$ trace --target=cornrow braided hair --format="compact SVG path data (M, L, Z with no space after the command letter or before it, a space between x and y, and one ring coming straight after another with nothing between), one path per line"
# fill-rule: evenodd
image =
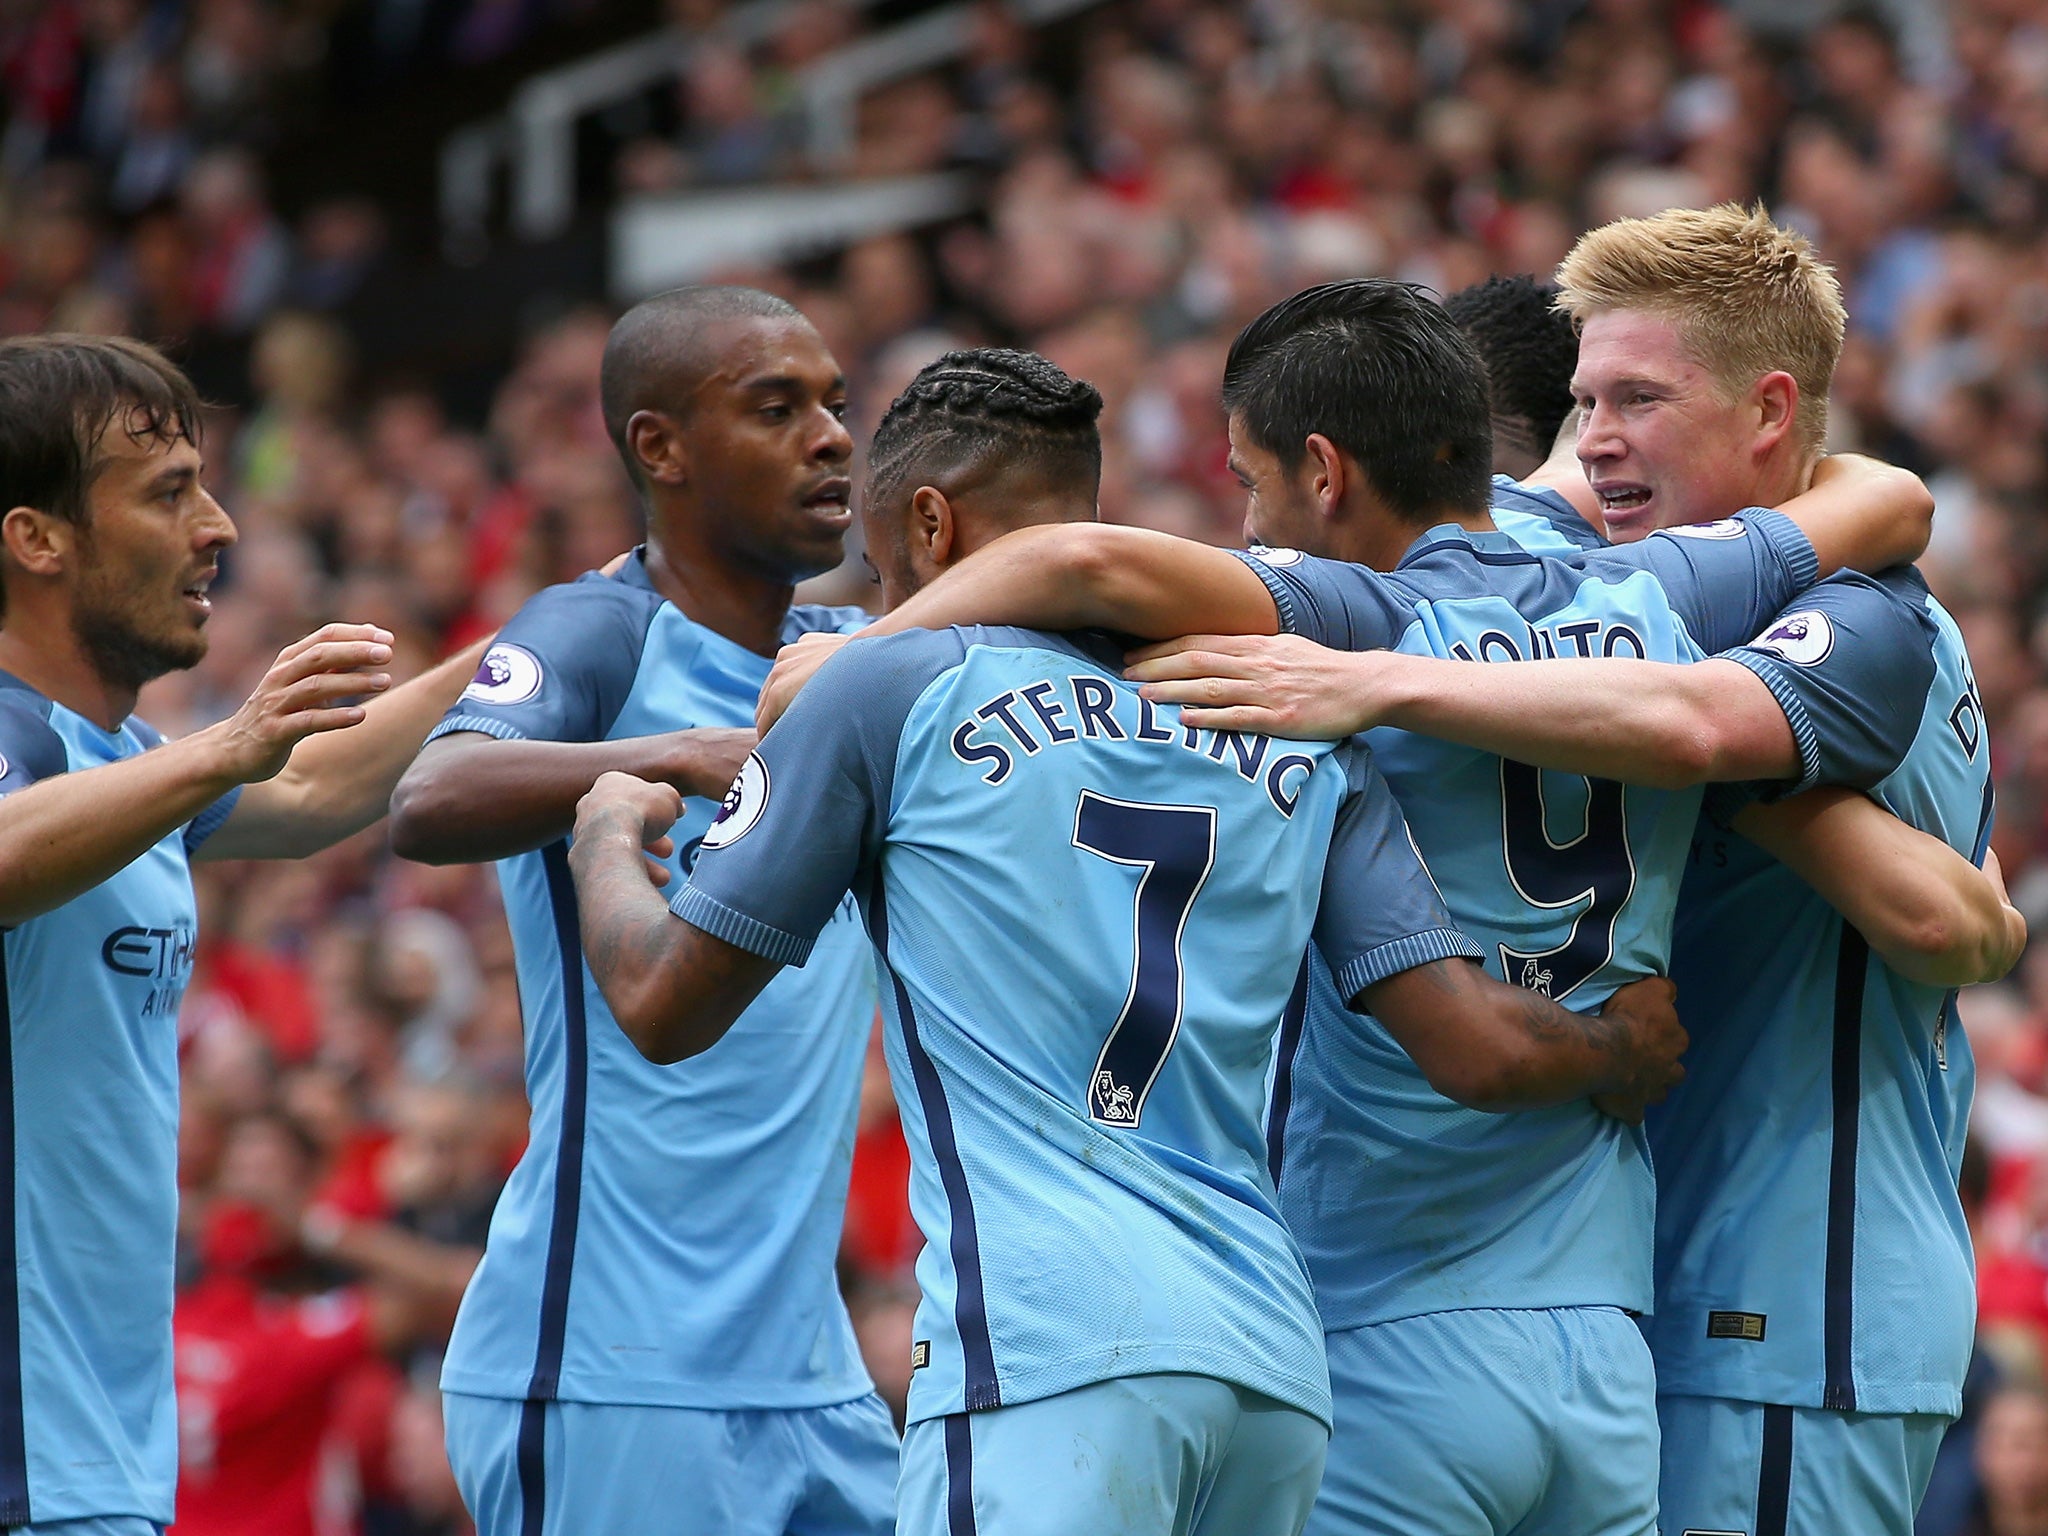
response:
M987 456L1030 462L1042 469L1100 475L1100 439L1096 424L1104 403L1098 391L1036 354L1001 347L950 351L922 369L889 407L875 430L869 453L869 496L888 495L913 468L930 472Z

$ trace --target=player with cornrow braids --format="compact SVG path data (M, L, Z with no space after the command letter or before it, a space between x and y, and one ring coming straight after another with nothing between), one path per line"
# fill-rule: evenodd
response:
M882 580L884 608L900 603L949 564L1010 529L1033 523L1093 521L1100 468L1100 392L1035 354L994 347L949 352L921 370L885 413L872 440L863 516L870 558ZM912 469L923 483L909 484Z

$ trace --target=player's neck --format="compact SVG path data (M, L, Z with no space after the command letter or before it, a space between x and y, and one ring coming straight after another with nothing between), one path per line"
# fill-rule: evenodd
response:
M692 621L757 654L773 657L782 644L784 624L793 596L793 585L786 580L747 569L713 551L697 548L671 549L649 536L645 561L648 577L655 589Z
M1604 536L1605 524L1597 499L1576 456L1574 441L1560 433L1558 449L1530 474L1520 478L1523 485L1533 489L1548 489L1563 497L1576 512Z
M0 667L53 701L112 732L133 712L138 695L134 688L113 684L101 676L76 638L67 615L38 614L13 603L0 623Z
M1775 507L1810 489L1819 455L1798 451L1787 444L1783 452L1775 453L1758 464L1752 495L1744 502L1744 506ZM1743 508L1730 508L1731 513Z
M1382 508L1368 514L1333 525L1336 536L1331 556L1379 571L1394 571L1418 538L1430 528L1450 524L1474 533L1494 530L1490 513L1483 508L1468 512L1446 507L1420 520L1403 519Z

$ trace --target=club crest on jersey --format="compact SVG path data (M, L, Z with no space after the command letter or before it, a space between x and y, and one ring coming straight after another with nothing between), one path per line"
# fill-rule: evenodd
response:
M1268 566L1279 568L1291 566L1299 563L1305 558L1301 550L1286 548L1277 548L1260 545L1253 545L1245 552Z
M1818 610L1808 610L1783 617L1752 642L1752 648L1768 652L1796 665L1806 668L1817 664L1830 655L1834 642L1832 625L1826 614Z
M498 706L519 704L531 699L540 691L543 675L539 661L523 647L499 642L488 649L463 697Z
M703 838L702 847L707 850L726 846L740 839L760 820L770 794L769 772L757 752L748 756L725 796L711 827Z
M1670 536L1709 539L1731 539L1743 537L1747 531L1747 525L1738 519L1723 519L1701 524L1673 526L1660 530Z

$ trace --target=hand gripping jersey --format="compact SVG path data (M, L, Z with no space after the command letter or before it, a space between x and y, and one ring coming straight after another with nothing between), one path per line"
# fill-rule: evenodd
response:
M1091 642L1013 629L972 628L857 641L828 663L745 768L674 911L703 930L767 958L800 965L851 885L884 968L890 1068L913 1157L912 1207L924 1234L909 1413L914 1420L1029 1401L1100 1381L1151 1373L1195 1373L1245 1386L1329 1421L1321 1330L1299 1254L1280 1219L1260 1119L1276 1031L1312 935L1347 994L1417 964L1469 953L1416 860L1393 800L1359 748L1190 729L1120 679L1121 654Z
M1973 1074L1968 1043L1954 1023L1952 994L1907 981L1870 955L1866 943L1804 881L1711 818L1702 819L1680 900L1672 969L1691 1036L1686 1080L1648 1121L1658 1172L1657 1319L1649 1332L1663 1392L1879 1414L1956 1413L1971 1350L1975 1293L1972 1251L1956 1189ZM1784 707L1801 751L1802 779L1775 794L1827 782L1863 788L1897 816L1982 863L1992 812L1985 720L1959 631L1912 570L1898 570L1878 581L1840 576L1809 592L1730 657L1758 673ZM1744 797L1724 790L1708 802L1721 815Z
M171 1331L177 1210L178 1014L197 939L189 856L231 812L237 790L90 891L0 934L0 1372L0 1527L127 1514L166 1524L172 1518L177 1459ZM112 733L0 672L0 797L54 775L120 762L159 744L159 734L132 717Z
M845 1402L870 1390L834 1278L862 1063L876 1004L868 948L850 904L827 924L814 965L776 979L714 1050L675 1066L648 1063L622 1033L584 970L566 839L497 865L518 963L532 1119L529 1145L496 1206L484 1258L462 1304L441 1380L447 1390L500 1398L716 1408L803 1408ZM594 574L538 594L509 623L435 736L472 730L508 740L604 741L701 726L748 726L771 663L691 621L653 589L637 555L612 579ZM679 884L717 807L692 798L676 831L671 867ZM864 622L858 610L793 609L784 637Z
M1313 974L1304 1029L1284 1045L1273 1105L1284 1208L1307 1256L1325 1323L1331 1331L1448 1309L1606 1305L1649 1311L1654 1187L1643 1134L1580 1103L1509 1114L1472 1112L1438 1095L1398 1045L1378 1025L1332 1027L1334 996ZM1564 559L1530 554L1504 535L1442 526L1422 535L1393 573L1274 550L1244 556L1273 592L1283 629L1339 649L1395 648L1409 653L1495 661L1574 655L1685 661L1740 642L1815 577L1812 546L1787 518L1761 511L1746 518ZM1701 795L1644 790L1531 768L1433 738L1380 729L1367 736L1455 920L1480 943L1493 973L1583 1011L1596 1009L1618 985L1667 970L1670 924Z

